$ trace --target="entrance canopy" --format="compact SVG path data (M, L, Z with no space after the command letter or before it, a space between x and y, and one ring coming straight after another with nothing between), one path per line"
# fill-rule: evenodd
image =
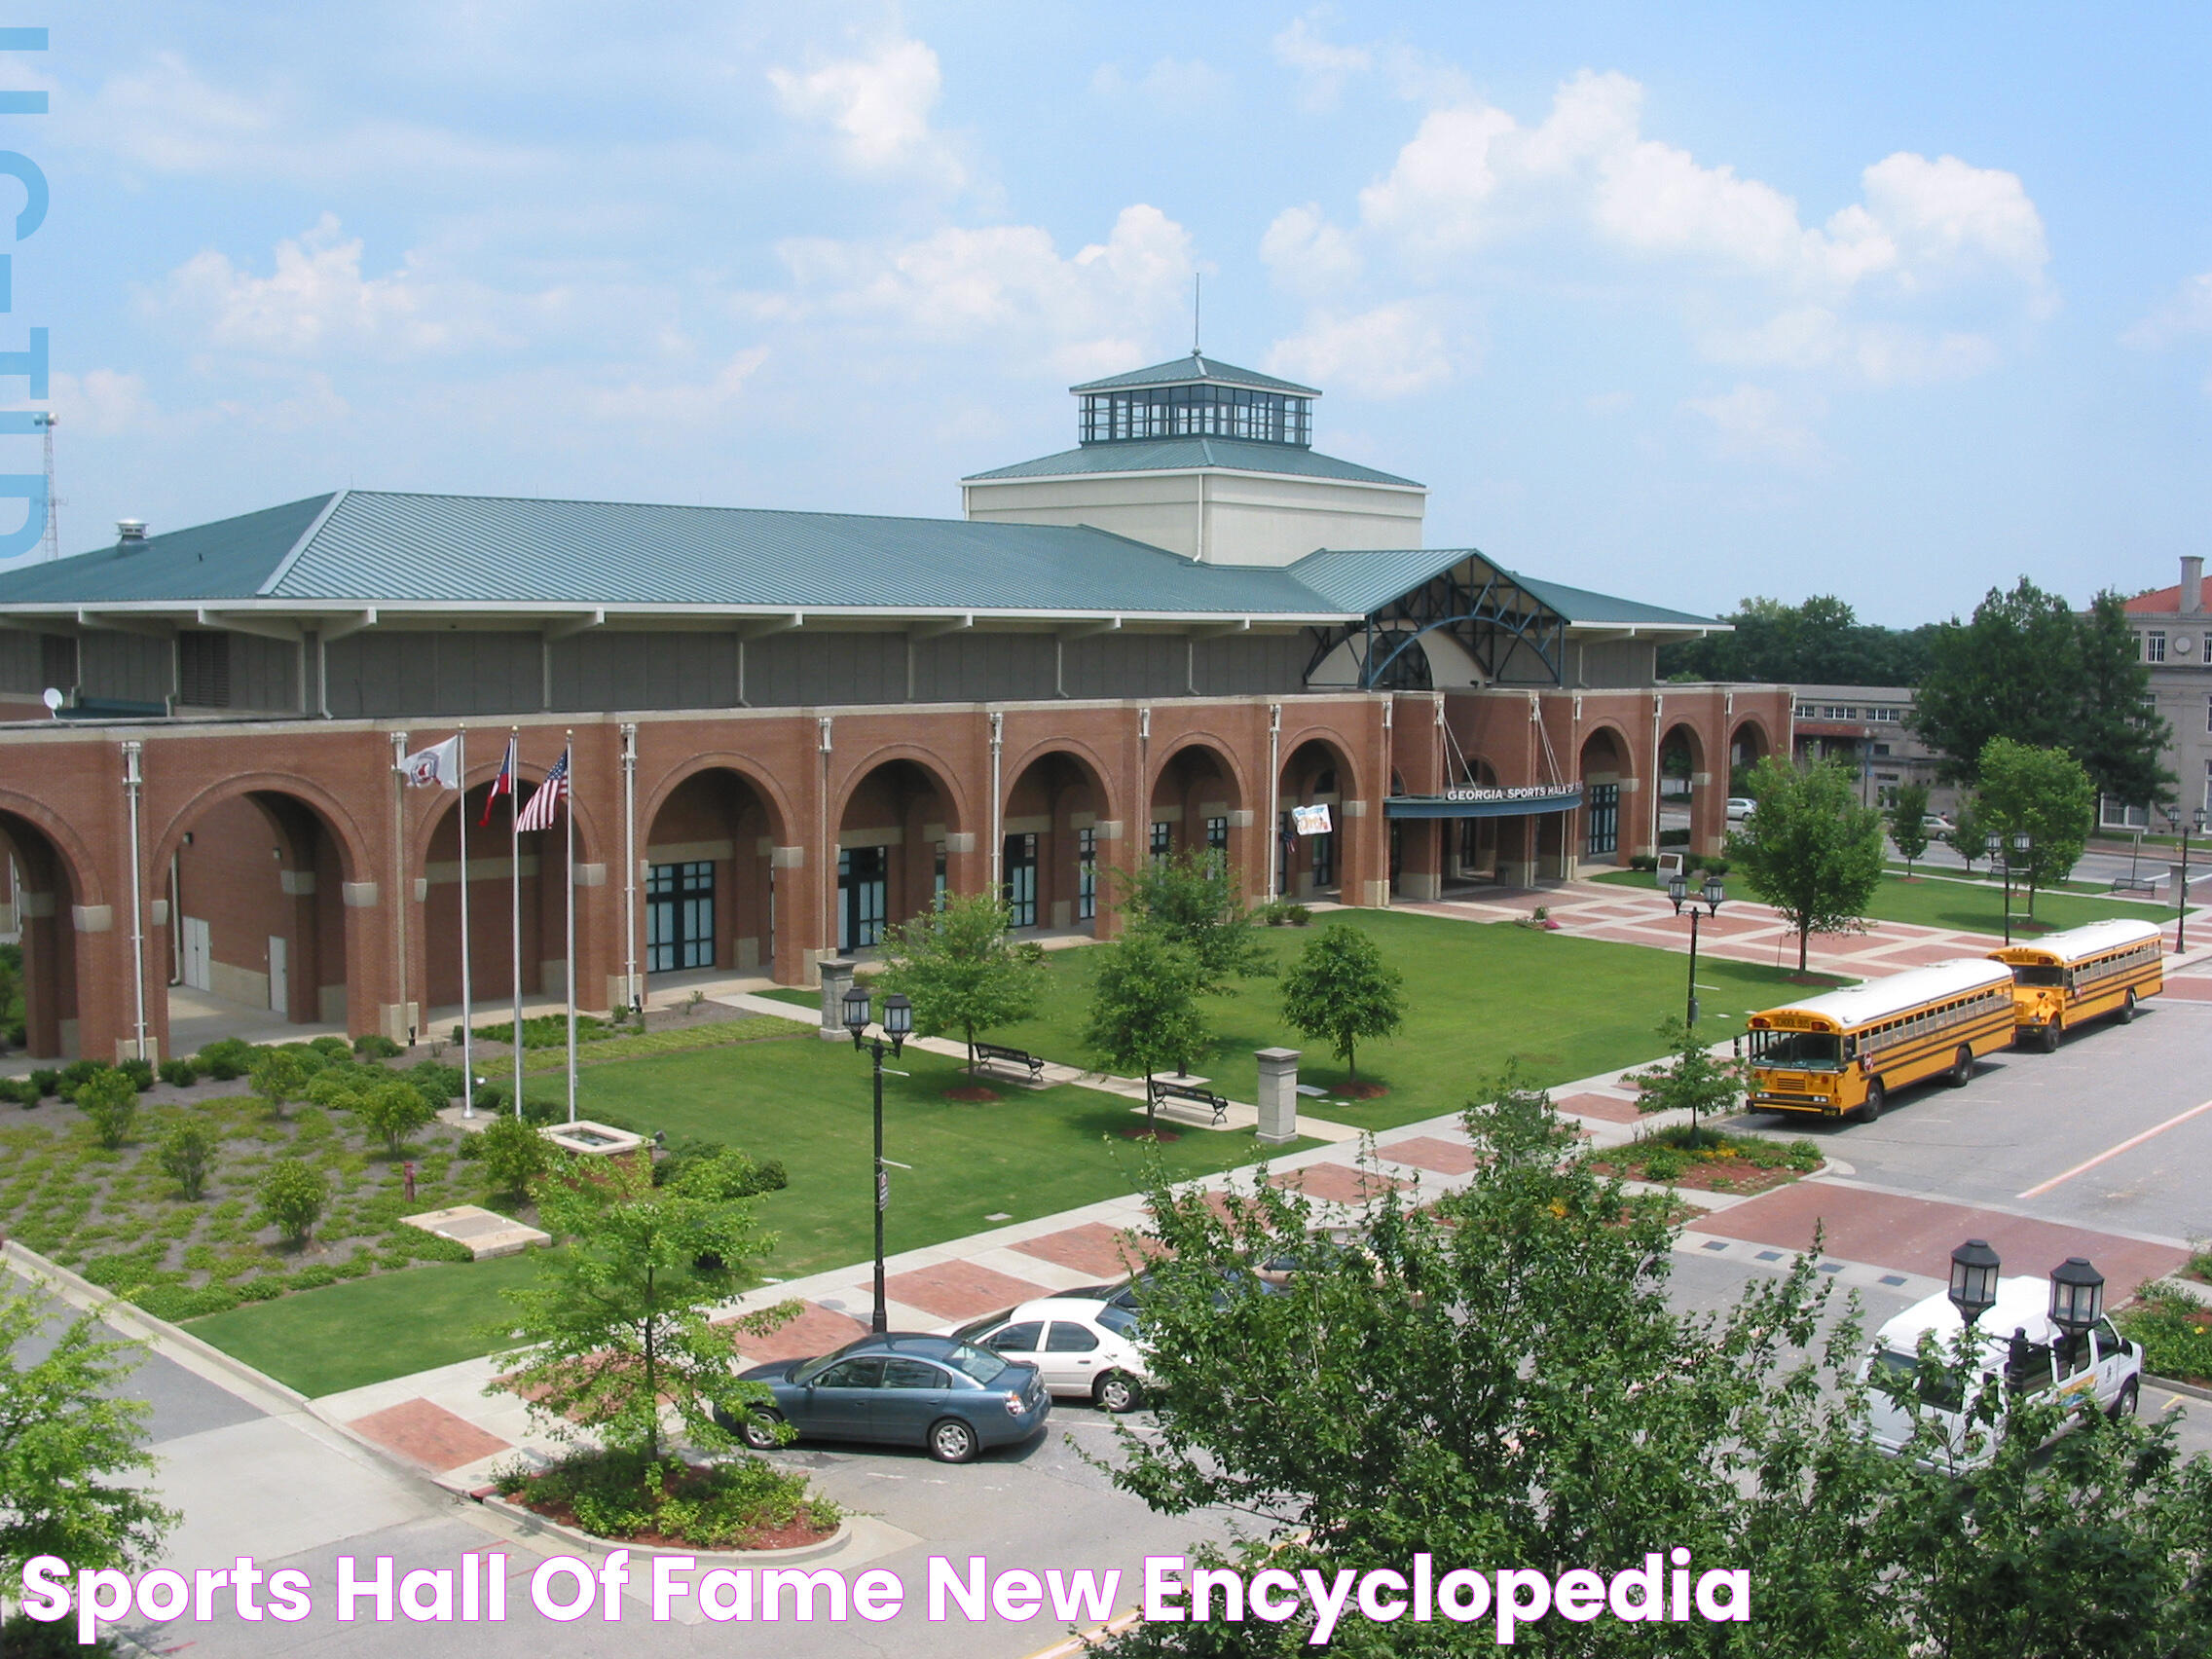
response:
M1584 804L1581 786L1472 787L1454 788L1438 794L1388 796L1384 802L1385 816L1392 819L1461 819L1568 812Z

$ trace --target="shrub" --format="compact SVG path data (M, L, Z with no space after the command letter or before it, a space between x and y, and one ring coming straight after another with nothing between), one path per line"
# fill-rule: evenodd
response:
M138 1089L131 1076L119 1068L107 1068L76 1086L76 1103L92 1124L101 1144L111 1150L120 1147L127 1138L138 1106Z
M434 1059L424 1059L408 1069L403 1075L432 1102L434 1108L442 1108L451 1101L461 1097L464 1087L464 1074L460 1067L442 1063Z
M464 1141L464 1153L472 1152L484 1164L485 1185L492 1194L518 1197L527 1196L531 1182L549 1165L551 1147L534 1126L510 1116L502 1116Z
M1637 854L1631 856L1628 867L1634 871L1651 873L1657 870L1657 860L1654 855L1644 854Z
M1650 1149L1642 1158L1643 1179L1655 1183L1665 1184L1678 1180L1687 1169L1690 1161L1688 1155L1674 1147L1662 1145Z
M106 1062L91 1059L80 1059L62 1067L59 1073L57 1091L64 1100L73 1100L79 1087L103 1073L113 1071L114 1067Z
M231 1310L240 1305L241 1299L239 1290L218 1284L197 1289L176 1283L163 1283L142 1288L132 1298L136 1306L154 1317L171 1322L180 1322L209 1314Z
M1312 915L1310 907L1303 903L1294 903L1288 905L1285 913L1288 921L1292 926L1303 927L1309 925Z
M310 1066L300 1046L287 1045L262 1051L252 1061L250 1075L252 1091L267 1102L273 1115L281 1118L285 1104L291 1101L307 1098L307 1090L314 1073L321 1066Z
M352 1045L352 1053L362 1059L371 1060L394 1057L404 1052L402 1045L380 1033L369 1033L355 1039Z
M2200 1384L2212 1384L2212 1325L2199 1321L2204 1309L2185 1294L2146 1286L2137 1307L2122 1312L2119 1319L2123 1335L2143 1344L2145 1369L2156 1376Z
M27 1109L37 1105L41 1097L35 1087L27 1080L0 1079L0 1099L16 1103Z
M59 1073L53 1068L38 1068L29 1072L25 1080L34 1089L38 1098L52 1097L56 1094L59 1087Z
M436 1111L422 1089L403 1078L374 1085L361 1095L356 1114L367 1129L383 1137L391 1156L398 1156L407 1138L436 1119Z
M306 1047L328 1060L349 1061L355 1050L345 1038L334 1035L323 1035L311 1040Z
M648 1531L693 1546L719 1550L740 1548L758 1535L801 1522L831 1528L842 1518L839 1506L825 1498L808 1496L806 1481L752 1456L701 1468L672 1457L649 1459L631 1453L591 1450L572 1453L561 1462L537 1472L518 1468L501 1471L497 1478L499 1492L524 1502L570 1508L581 1529L600 1537L622 1538Z
M318 1169L302 1159L286 1158L272 1163L254 1189L259 1205L259 1224L275 1226L295 1244L306 1243L328 1204L330 1196L326 1181Z
M247 1075L258 1053L254 1047L238 1038L231 1037L203 1046L194 1058L199 1070L219 1081L233 1081Z
M216 1135L203 1122L188 1119L171 1126L161 1143L159 1155L161 1168L179 1183L184 1198L194 1202L201 1198L218 1142Z
M359 1110L362 1098L360 1068L329 1068L307 1084L305 1099L328 1110L351 1113Z
M157 1072L152 1064L140 1058L132 1058L118 1063L115 1069L130 1079L134 1088L141 1093L154 1087Z
M1731 867L1729 861L1724 858L1713 857L1705 860L1703 867L1707 872L1724 877L1728 874Z
M751 1197L788 1187L788 1175L780 1160L756 1161L740 1149L687 1136L654 1166L654 1184L687 1196L718 1202Z
M161 1081L178 1088L190 1088L199 1081L199 1071L193 1061L185 1058L172 1058L162 1063L159 1069Z

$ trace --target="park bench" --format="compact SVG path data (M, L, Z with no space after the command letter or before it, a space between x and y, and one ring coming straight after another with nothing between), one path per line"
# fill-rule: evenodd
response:
M1021 1071L1029 1084L1034 1086L1043 1084L1044 1062L1041 1057L1018 1049L977 1042L974 1046L975 1069L994 1064Z
M2111 889L2112 894L2138 893L2146 895L2155 895L2157 885L2156 881L2149 878L2137 876L2120 876L2112 878Z
M1149 1103L1156 1109L1163 1103L1182 1102L1210 1109L1212 1124L1225 1124L1228 1102L1225 1097L1198 1087L1175 1083L1171 1080L1150 1077L1147 1081Z

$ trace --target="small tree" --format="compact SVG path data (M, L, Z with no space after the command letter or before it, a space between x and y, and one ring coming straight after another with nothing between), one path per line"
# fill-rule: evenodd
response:
M1148 859L1120 878L1124 889L1123 905L1131 919L1190 952L1202 993L1233 991L1235 979L1266 973L1266 956L1242 899L1240 873L1209 849L1186 848L1181 854L1155 862Z
M1361 1040L1388 1037L1401 1027L1405 1010L1402 974L1386 962L1371 934L1348 922L1335 922L1308 941L1298 961L1284 974L1282 1004L1284 1021L1309 1039L1326 1039L1356 1081L1355 1044Z
M2094 817L2096 790L2084 767L2063 749L2035 747L1998 736L1987 743L1980 756L1981 800L1990 829L2009 846L2012 835L2025 832L2032 842L2025 866L2029 891L2028 915L2033 916L2036 888L2063 881L2083 854ZM2009 850L2008 861L2016 869L2021 867Z
M287 1103L304 1098L315 1070L300 1051L286 1048L273 1048L262 1051L253 1060L249 1074L251 1090L267 1103L272 1115L281 1118Z
M103 1148L118 1149L127 1137L137 1112L138 1092L135 1081L120 1068L100 1071L78 1085L74 1091L75 1102L92 1125Z
M397 1158L408 1136L435 1120L437 1113L422 1089L409 1081L395 1080L374 1085L361 1095L355 1114L367 1129L383 1137L390 1155Z
M39 1554L62 1557L71 1570L135 1568L156 1555L164 1535L180 1519L144 1490L160 1461L146 1447L147 1403L131 1398L128 1379L138 1363L138 1346L105 1339L94 1313L74 1318L48 1347L50 1304L35 1296L0 1296L0 1583L16 1591L24 1563ZM42 1631L11 1622L0 1650L10 1651L9 1639Z
M928 1037L958 1031L974 1064L977 1034L1027 1018L1035 1013L1043 994L1046 973L1041 952L1033 944L1017 944L1009 939L1010 909L997 896L949 896L944 906L889 930L889 966L879 981L887 991L903 993L912 1001L915 1031Z
M285 1158L273 1162L256 1185L260 1225L275 1225L295 1246L306 1244L328 1203L330 1195L326 1179L316 1167L303 1159Z
M517 1118L502 1115L495 1118L478 1135L476 1142L488 1189L493 1195L520 1199L528 1196L532 1182L549 1166L551 1147L538 1129Z
M1110 1070L1144 1078L1171 1066L1183 1071L1212 1041L1198 1005L1199 972L1189 950L1147 927L1138 927L1118 942L1101 949L1085 1041ZM1158 1131L1148 1093L1148 1128Z
M486 1389L518 1394L561 1439L588 1431L607 1447L657 1460L664 1443L663 1409L674 1411L685 1441L704 1450L726 1450L733 1438L717 1419L717 1409L734 1419L768 1395L758 1384L738 1382L732 1362L732 1335L770 1330L797 1311L796 1304L783 1303L728 1324L709 1324L712 1309L752 1280L748 1268L774 1247L774 1236L758 1233L749 1205L652 1188L649 1169L625 1161L561 1158L535 1185L539 1220L567 1245L540 1258L535 1283L503 1293L517 1311L498 1333L517 1345L507 1357L520 1365Z
M1855 931L1881 878L1883 860L1881 815L1858 802L1856 777L1837 760L1826 760L1801 772L1768 756L1753 769L1750 786L1756 804L1740 833L1730 839L1729 852L1754 896L1781 911L1798 936L1800 975L1806 971L1810 934Z
M1745 1065L1733 1059L1716 1058L1692 1027L1682 1020L1670 1018L1660 1028L1672 1056L1667 1063L1627 1077L1625 1081L1639 1089L1639 1111L1647 1114L1687 1109L1691 1114L1690 1146L1702 1143L1702 1117L1731 1109L1743 1095L1748 1074Z
M180 1187L185 1199L196 1202L203 1195L218 1142L213 1130L197 1119L187 1118L173 1125L164 1137L159 1152L161 1166Z
M1953 818L1953 828L1942 839L1964 859L1968 873L1972 874L1974 861L1986 854L1986 840L1991 828L1984 816L1978 794L1973 792L1962 792Z
M1890 839L1905 862L1907 878L1911 876L1913 863L1926 853L1931 839L1925 822L1928 810L1930 791L1925 784L1915 782L1899 786L1887 815Z

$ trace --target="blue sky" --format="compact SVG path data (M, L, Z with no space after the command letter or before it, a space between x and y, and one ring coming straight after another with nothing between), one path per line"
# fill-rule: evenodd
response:
M0 120L52 181L51 216L15 253L10 350L27 324L51 328L63 550L101 543L118 516L187 525L340 486L956 515L958 477L1073 443L1072 382L1187 350L1192 272L1203 272L1205 350L1321 386L1315 446L1429 484L1428 542L1475 545L1530 573L1701 609L1832 591L1886 623L1947 615L2022 573L2075 596L2161 584L2212 536L2212 8L1068 5L878 6L111 3L53 15L50 51L0 59L4 84L48 90L52 113ZM0 471L35 468L35 441L7 437Z

